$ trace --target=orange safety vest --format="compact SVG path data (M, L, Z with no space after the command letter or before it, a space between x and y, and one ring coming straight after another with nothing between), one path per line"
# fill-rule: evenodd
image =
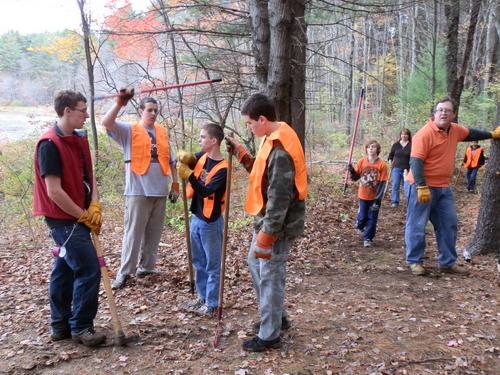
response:
M482 152L483 152L483 148L479 147L475 150L473 158L472 156L472 152L471 147L467 147L466 152L466 161L464 165L465 168L469 168L474 169L472 168L477 168L479 164L479 160Z
M303 149L299 139L296 133L289 125L284 122L279 122L280 125L278 129L263 139L252 168L249 178L249 186L245 206L245 211L251 215L257 215L264 208L264 204L262 190L262 181L267 165L267 160L273 148L275 140L279 142L290 155L293 161L295 169L295 186L298 192L298 200L305 200L307 193L307 173Z
M213 193L203 199L203 214L205 218L209 219L211 216L213 211L215 200L215 193ZM226 160L222 160L213 167L207 175L204 182L207 186L211 180L216 174L220 170L224 168L228 169L228 164ZM202 172L208 156L205 152L198 160L195 167L193 174L198 179ZM189 182L186 187L186 194L188 198L192 198L194 194L194 190ZM222 197L221 204L221 212L223 212L225 207L226 191Z
M138 175L142 176L148 171L151 160L151 139L143 125L137 123L132 125L131 134L132 132L131 149L131 170ZM170 160L170 156L169 141L167 133L164 127L158 124L154 124L158 158L161 169L164 175L170 175L171 173L169 162Z

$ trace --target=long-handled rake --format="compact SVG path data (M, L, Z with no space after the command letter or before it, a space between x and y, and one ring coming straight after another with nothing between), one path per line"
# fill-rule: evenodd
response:
M232 159L233 157L232 152L229 152L228 160L228 164L226 186L226 192L224 216L224 221L223 238L221 258L221 270L219 284L219 297L217 313L217 317L218 321L215 335L213 343L214 348L217 348L220 342L220 338L223 332L222 315L224 299L223 298L224 290L225 268L226 252L228 237L228 227L229 217L230 197L231 186L232 170Z
M114 334L113 343L116 346L124 346L130 343L138 342L139 338L139 335L126 336L123 331L117 312L116 302L112 290L109 276L98 235L92 233L92 238L100 267L104 287L111 315Z

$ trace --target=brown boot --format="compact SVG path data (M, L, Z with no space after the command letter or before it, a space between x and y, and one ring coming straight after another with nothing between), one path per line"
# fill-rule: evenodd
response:
M76 334L72 334L72 339L75 343L79 343L89 347L93 347L101 344L106 340L106 336L101 333L96 333L93 328L87 328Z
M469 271L466 269L457 265L458 264L454 264L452 267L440 268L439 267L440 272L444 273L453 274L462 275L464 276L469 275Z

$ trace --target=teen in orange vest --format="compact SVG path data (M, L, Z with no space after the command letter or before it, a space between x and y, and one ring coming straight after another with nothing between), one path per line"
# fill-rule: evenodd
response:
M224 219L222 215L224 205L227 174L227 161L223 159L220 149L220 144L224 137L223 128L213 123L207 123L201 128L199 141L202 151L195 155L185 152L180 152L177 157L178 162L178 171L180 178L188 181L187 196L192 199L190 209L193 214L190 227L190 233L192 256L192 262L195 269L195 282L198 298L188 303L188 309L200 315L212 317L218 308L221 253L222 247Z
M296 132L287 124L276 120L275 107L269 98L261 94L254 94L244 102L241 112L246 125L255 136L264 138L255 158L248 155L244 147L232 138L226 137L231 151L237 155L240 162L250 174L248 191L245 208L248 213L255 216L253 237L248 256L248 263L259 305L260 321L254 325L258 334L254 338L243 342L243 350L257 352L281 347L280 331L290 327L284 307L286 267L288 253L294 239L301 235L304 229L305 209L305 200L307 193L307 173L302 146Z
M470 146L466 150L464 158L464 167L467 168L467 188L468 192L474 192L476 181L477 176L479 168L485 164L484 149L479 145L478 141L472 141Z
M167 196L173 203L177 199L179 191L175 166L175 157L170 145L167 132L163 126L155 122L159 111L158 102L150 97L143 98L139 104L140 122L133 124L116 121L117 115L133 96L133 90L122 89L114 105L102 119L102 124L106 128L108 135L122 147L125 161L125 205L124 232L120 268L111 286L115 289L124 287L131 276L144 277L158 272L155 268L156 264L159 243L163 231Z

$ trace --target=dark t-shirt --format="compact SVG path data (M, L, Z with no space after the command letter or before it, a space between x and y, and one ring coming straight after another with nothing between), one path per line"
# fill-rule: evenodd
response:
M189 181L195 193L192 199L190 210L199 218L208 222L212 222L218 219L221 214L221 202L225 192L227 175L227 169L225 168L221 169L214 175L209 184L205 185L205 179L208 173L220 162L207 157L207 159L199 179L196 179L193 173L189 179ZM204 206L203 199L213 193L215 193L215 198L214 206L211 217L207 219L203 215L203 208ZM203 151L195 155L198 160L203 155Z
M392 160L392 167L395 168L405 169L409 170L409 166L411 147L411 142L408 142L404 148L399 141L393 144L389 155L387 160Z

